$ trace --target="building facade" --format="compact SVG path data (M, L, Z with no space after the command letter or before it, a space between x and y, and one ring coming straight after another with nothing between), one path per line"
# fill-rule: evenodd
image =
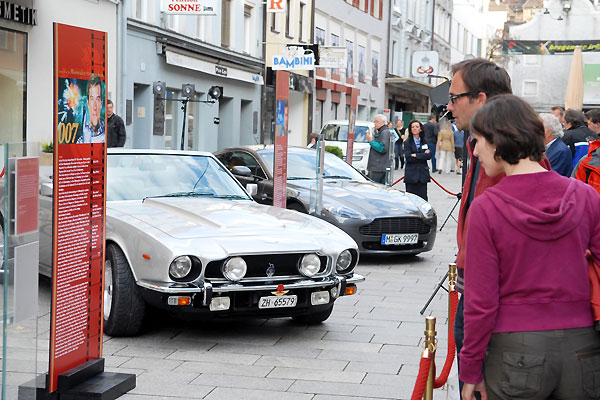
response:
M490 0L454 0L451 24L451 64L457 63L468 58L489 58L487 53L488 45L493 38L497 29L502 27L502 23L496 18L499 13L501 18L506 18L506 12L501 12L497 11L492 16L489 12Z
M434 0L392 0L389 22L389 28L390 44L388 48L389 56L388 69L385 82L386 91L385 95L387 106L390 110L392 120L400 119L407 120L412 119L414 113L429 113L429 91L433 86L429 83L429 78L413 77L411 72L413 52L418 51L426 51L433 50L433 24ZM437 44L442 45L441 39Z
M385 69L388 57L388 23L390 2L381 0L317 0L315 7L315 43L325 46L346 47L347 51L346 68L317 68L315 72L315 82L316 90L313 107L313 130L318 131L327 120L348 120L350 112L351 89L359 89L357 116L357 120L372 120L376 114L382 113L385 108Z
M600 24L593 21L600 21L600 8L588 0L552 0L547 3L547 8L537 12L529 22L509 27L505 33L507 39L536 41L542 43L549 41L583 41L598 40L600 36ZM553 105L564 105L573 53L555 54L539 52L541 54L506 55L506 67L512 78L513 92L526 100L538 111L549 111ZM584 77L584 109L600 106L600 51L583 51Z
M122 17L126 32L119 44L123 62L120 77L123 84L118 106L126 123L127 133L126 147L180 149L213 151L230 146L260 143L260 120L261 96L264 80L263 36L264 6L259 0L223 0L216 3L215 15L169 15L160 10L160 0L126 1ZM187 105L184 116L182 89L183 84L194 84L197 94ZM166 82L164 118L159 97L153 94L154 81ZM222 96L218 102L207 103L209 89L213 86L222 86Z
M107 97L116 93L116 77L117 9L116 3L106 0L92 2L85 0L56 0L52 1L13 0L2 2L0 21L0 119L2 126L0 133L0 144L28 141L33 142L52 142L54 134L54 106L56 97L54 91L54 57L53 26L54 22L82 27L107 32L108 41L107 52L108 63L107 86Z

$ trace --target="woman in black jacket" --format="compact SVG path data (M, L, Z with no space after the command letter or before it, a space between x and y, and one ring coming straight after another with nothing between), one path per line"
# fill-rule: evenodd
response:
M404 143L404 152L406 163L405 175L404 180L407 192L417 195L427 201L427 184L430 180L430 175L427 160L432 159L431 154L426 141L423 126L420 121L414 120L410 122L408 130L408 137Z

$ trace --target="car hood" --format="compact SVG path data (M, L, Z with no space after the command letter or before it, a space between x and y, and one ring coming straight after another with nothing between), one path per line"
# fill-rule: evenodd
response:
M402 216L409 214L420 216L420 212L417 206L422 200L411 194L368 181L360 181L341 179L324 179L323 190L323 203L324 207L332 206L337 207L344 206L352 209L366 216L375 217L391 217L395 215ZM315 180L299 180L297 181L288 181L288 186L297 190L305 196L310 199L310 189L315 187Z
M233 237L241 237L245 236L255 238L259 235L263 237L284 238L288 236L298 237L298 231L302 231L303 236L320 236L332 233L335 228L331 228L315 218L304 214L275 207L261 205L251 201L244 200L188 198L154 198L143 201L119 201L109 202L108 208L113 211L113 215L121 214L121 218L126 217L134 225L136 220L147 226L151 226L167 235L179 239L191 239L211 237L221 237L229 241Z

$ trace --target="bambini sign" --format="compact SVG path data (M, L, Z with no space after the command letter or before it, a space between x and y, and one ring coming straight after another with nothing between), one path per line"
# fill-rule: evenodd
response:
M304 48L292 46L286 48L286 54L273 56L272 63L272 70L286 70L290 71L297 70L314 70L314 56L312 52L306 53Z
M201 15L217 15L216 11L218 6L217 0L161 0L161 11L167 14Z

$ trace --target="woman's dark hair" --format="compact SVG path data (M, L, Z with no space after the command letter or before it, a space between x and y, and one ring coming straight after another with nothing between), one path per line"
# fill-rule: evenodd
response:
M571 124L573 128L574 127L582 125L585 125L586 121L586 119L585 115L582 111L575 109L568 109L567 111L566 109L564 116L565 122Z
M482 136L489 142L496 145L495 158L503 160L512 165L518 164L519 160L528 158L533 161L540 161L545 151L544 130L543 122L527 102L516 96L508 94L493 97L481 108L475 113L471 121L471 126L474 133Z
M412 137L412 129L411 131L412 125L413 123L417 123L419 125L420 129L420 134L419 132L420 139L424 144L425 142L425 134L423 125L420 121L416 120L412 120L408 125L407 132L408 137Z

